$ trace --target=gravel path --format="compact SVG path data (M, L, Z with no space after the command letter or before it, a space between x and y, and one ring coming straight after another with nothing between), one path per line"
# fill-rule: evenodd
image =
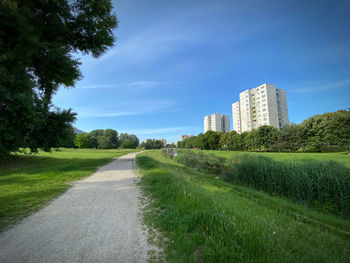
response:
M147 251L152 248L148 245L146 234L142 230L142 225L138 214L139 210L139 191L134 181L135 177L133 169L136 152L122 157L101 168L93 175L83 180L76 182L73 187L46 207L26 219L12 229L0 234L0 262L117 262L147 262Z

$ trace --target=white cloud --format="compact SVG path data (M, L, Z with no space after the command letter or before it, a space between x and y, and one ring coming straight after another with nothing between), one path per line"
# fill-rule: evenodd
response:
M74 111L78 113L78 118L95 117L115 117L137 115L141 115L150 114L155 112L164 111L171 107L170 106L174 105L174 101L160 100L135 100L131 101L127 101L119 103L117 107L113 108L93 107L75 108Z
M83 86L79 86L76 88L85 89L115 89L128 87L129 88L134 88L138 90L151 88L162 85L166 85L174 83L180 83L177 81L162 82L158 81L133 81L135 82L130 82L111 84L103 84L97 85L99 84Z
M343 80L334 82L323 84L318 85L312 84L306 84L306 83L298 85L299 86L305 86L302 88L291 89L293 92L298 93L305 93L321 91L333 89L341 88L347 85L348 85L350 89L350 79L345 79Z

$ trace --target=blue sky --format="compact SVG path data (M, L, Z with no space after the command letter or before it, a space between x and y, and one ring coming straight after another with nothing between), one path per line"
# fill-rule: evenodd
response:
M300 123L311 115L350 108L350 1L297 0L287 1L252 1L248 0L236 1L183 1L121 0L113 2L119 21L119 28L115 31L116 43L103 57L97 59L87 56L81 56L83 78L77 83L75 88L61 88L54 98L54 104L62 108L71 108L79 114L75 126L87 132L96 129L114 128L119 132L135 133L141 140L149 138L165 138L170 142L179 140L182 134L197 134L203 131L203 116L218 112L232 117L231 104L239 99L239 92L256 87L264 83L271 83L286 90L290 122Z

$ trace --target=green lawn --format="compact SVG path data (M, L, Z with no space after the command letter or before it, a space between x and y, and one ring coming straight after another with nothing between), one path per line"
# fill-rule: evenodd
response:
M108 150L86 149L62 149L49 153L41 152L31 155L18 155L12 160L0 164L0 231L27 215L37 210L49 201L63 193L70 186L73 181L80 179L93 173L99 167L111 161L112 159L136 151L134 150Z
M322 161L323 160L333 160L342 163L350 168L350 156L347 152L325 153L288 153L284 152L280 153L276 152L250 152L228 151L208 151L198 150L195 152L202 152L228 158L236 154L247 153L254 155L259 155L269 157L275 160L279 160L302 159L310 159Z
M273 197L269 195L249 188L231 184L199 171L183 166L170 159L163 157L160 151L148 151L138 155L137 160L142 175L140 184L145 194L150 197L152 201L145 209L143 215L146 223L158 230L164 236L157 241L163 245L168 262L349 262L350 254L350 222L340 217L319 212L281 198Z

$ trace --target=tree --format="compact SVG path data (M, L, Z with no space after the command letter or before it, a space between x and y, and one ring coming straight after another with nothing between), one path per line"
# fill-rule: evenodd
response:
M98 129L91 131L89 134L89 145L90 143L89 147L92 148L97 148L95 149L99 148L98 137L102 137L104 133L104 130L102 129Z
M220 147L220 139L222 135L222 133L209 130L203 135L202 139L202 143L203 149L210 150L218 150Z
M229 133L225 133L221 136L220 143L220 144L223 149L234 150L242 150L242 148L239 142L239 138L240 136L236 131L232 131Z
M121 133L119 137L120 143L121 141L121 145L124 149L123 145L124 142L129 141L131 141L131 145L130 142L129 142L126 144L125 145L131 146L126 148L134 148L138 147L139 143L139 140L137 136L133 134L123 133Z
M340 147L346 147L349 153L350 153L350 110L341 110L336 112L328 114L324 114L327 119L327 124L325 125L324 138L325 141L332 145L337 145Z
M130 148L128 149L136 148L134 145L133 141L130 139L126 139L128 140L124 140L121 144L121 147L124 148Z
M89 148L89 135L85 133L80 134L76 135L74 142L75 145L79 148Z
M251 131L245 135L244 140L245 138L245 144L247 148L247 150L252 151L258 151L260 147L259 146L258 139L257 130L253 130Z
M80 62L75 54L79 52L97 57L101 56L114 43L113 29L117 27L117 17L112 13L112 5L110 0L80 0L70 1L66 0L50 1L25 1L14 0L10 1L1 1L0 6L0 106L0 158L5 155L22 147L29 147L34 151L38 148L48 151L57 144L61 137L66 135L65 129L71 125L76 115L69 110L61 110L52 106L52 97L60 86L72 87L81 76L79 68Z
M273 146L277 144L279 133L278 129L272 126L264 125L265 126L261 126L257 129L256 134L257 147L261 147L266 151L270 151Z
M161 140L151 139L147 139L145 143L142 143L142 146L146 148L144 149L161 149L163 145L163 144Z
M59 148L60 147L71 148L77 147L76 146L74 143L75 138L76 134L75 135L74 128L72 126L68 126L66 130L66 134L64 137L63 135L61 139L58 143Z
M100 136L97 138L99 147L101 149L113 149L118 148L119 144L118 135L117 131L112 129L107 129L103 131L103 136Z

